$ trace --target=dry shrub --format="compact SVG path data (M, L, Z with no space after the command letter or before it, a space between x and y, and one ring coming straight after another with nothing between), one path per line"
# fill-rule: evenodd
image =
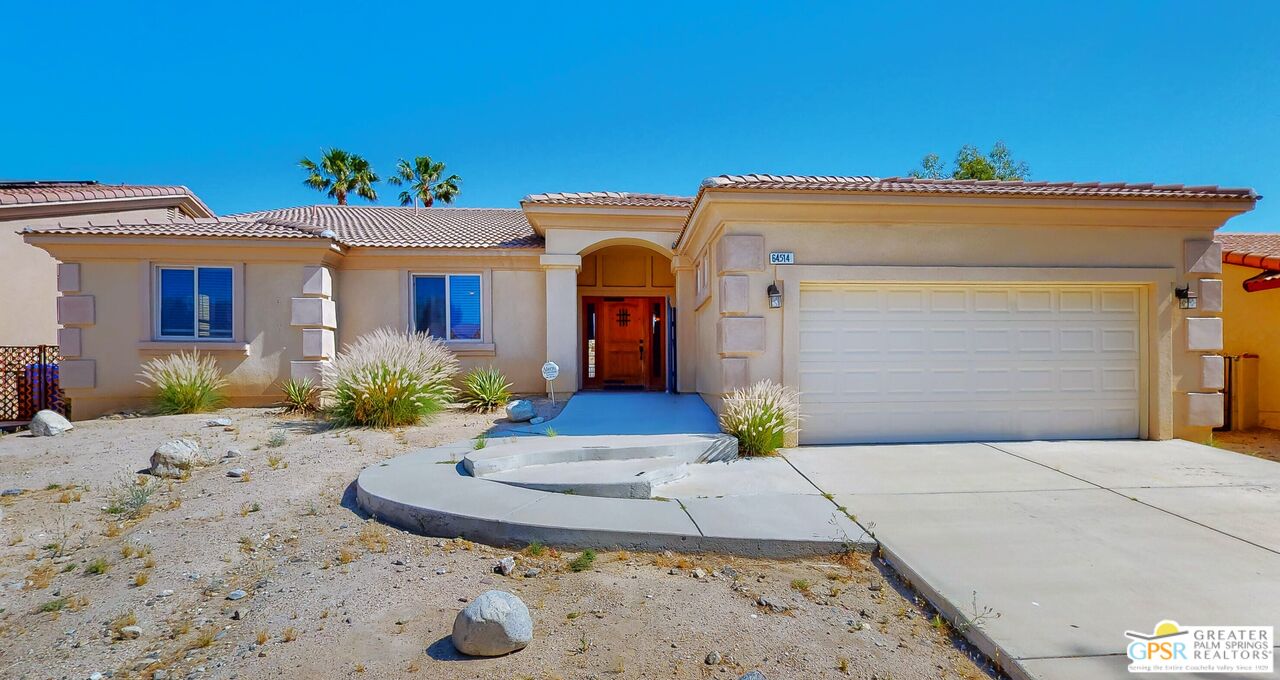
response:
M373 521L369 521L364 524L357 537L360 543L370 552L382 553L387 551L389 541L385 527Z
M783 446L787 435L798 432L800 419L798 393L791 389L777 384L769 380L763 380L749 387L736 390L724 399L720 421L723 431L738 439L740 454L746 456L772 455Z
M156 410L165 414L195 413L213 410L224 402L222 391L228 384L212 356L194 351L190 353L184 352L151 359L142 366L139 383L155 390L153 398Z
M339 425L386 428L413 425L443 409L453 394L452 379L459 369L458 360L440 339L422 334L406 334L387 327L362 336L343 350L325 370L326 394L333 403L328 415Z

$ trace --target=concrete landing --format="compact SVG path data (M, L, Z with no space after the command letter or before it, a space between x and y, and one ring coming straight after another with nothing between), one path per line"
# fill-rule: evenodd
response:
M557 417L537 425L519 424L503 428L493 434L498 437L504 432L543 435L548 427L552 428L560 435L642 435L665 434L718 434L720 430L716 416L698 394L671 394L659 392L577 392Z

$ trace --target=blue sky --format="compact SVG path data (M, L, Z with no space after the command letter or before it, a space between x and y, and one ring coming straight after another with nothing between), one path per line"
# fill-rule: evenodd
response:
M209 3L60 2L9 7L0 26L0 62L7 66L0 116L0 177L94 179L111 182L187 184L221 214L326 201L301 185L297 159L333 145L363 154L386 175L398 157L431 154L465 179L458 206L515 206L524 194L548 191L623 190L692 194L703 177L722 173L905 174L930 150L949 158L961 144L1004 141L1031 166L1033 179L1179 182L1251 186L1272 198L1227 226L1232 230L1280 230L1280 3L1027 3L984 10L971 3L593 3L580 5L453 3ZM394 204L394 190L383 185L380 204Z

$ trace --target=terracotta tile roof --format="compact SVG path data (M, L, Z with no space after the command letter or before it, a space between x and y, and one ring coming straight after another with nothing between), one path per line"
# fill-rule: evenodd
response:
M231 218L215 218L211 219L183 219L147 221L137 223L107 222L91 222L83 225L30 227L21 232L29 234L135 236L219 238L322 238L319 234L292 226L278 225L258 220L239 220Z
M969 194L1056 197L1100 197L1194 199L1222 199L1255 200L1259 197L1250 188L1224 188L1212 185L1188 186L1179 184L1159 185L1148 183L1067 182L929 179L906 177L879 178L870 176L809 176L752 174L748 175L724 175L708 178L702 182L703 189L781 190L935 194Z
M637 207L688 208L693 204L693 197L645 193L617 192L568 192L564 193L547 193L526 195L522 200L522 204L587 205Z
M520 209L459 208L447 207L415 208L409 207L315 205L234 215L233 219L262 221L316 231L332 230L339 242L349 246L388 247L470 248L535 248L543 246L543 238L536 234Z
M62 181L0 181L0 206L43 204L170 196L179 196L191 201L206 215L213 215L212 211L185 186L131 185L110 185L87 181L80 182Z
M1280 233L1220 233L1215 236L1215 240L1221 244L1223 261L1227 263L1264 269L1280 269Z

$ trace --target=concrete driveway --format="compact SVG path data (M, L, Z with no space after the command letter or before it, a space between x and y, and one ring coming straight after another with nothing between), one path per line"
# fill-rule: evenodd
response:
M784 452L791 465L873 531L888 559L936 604L969 617L988 607L1000 617L987 619L970 636L1016 678L1058 679L1128 677L1125 630L1150 631L1163 618L1185 625L1273 625L1280 629L1280 464L1178 440L1163 441L1048 442L809 447Z

